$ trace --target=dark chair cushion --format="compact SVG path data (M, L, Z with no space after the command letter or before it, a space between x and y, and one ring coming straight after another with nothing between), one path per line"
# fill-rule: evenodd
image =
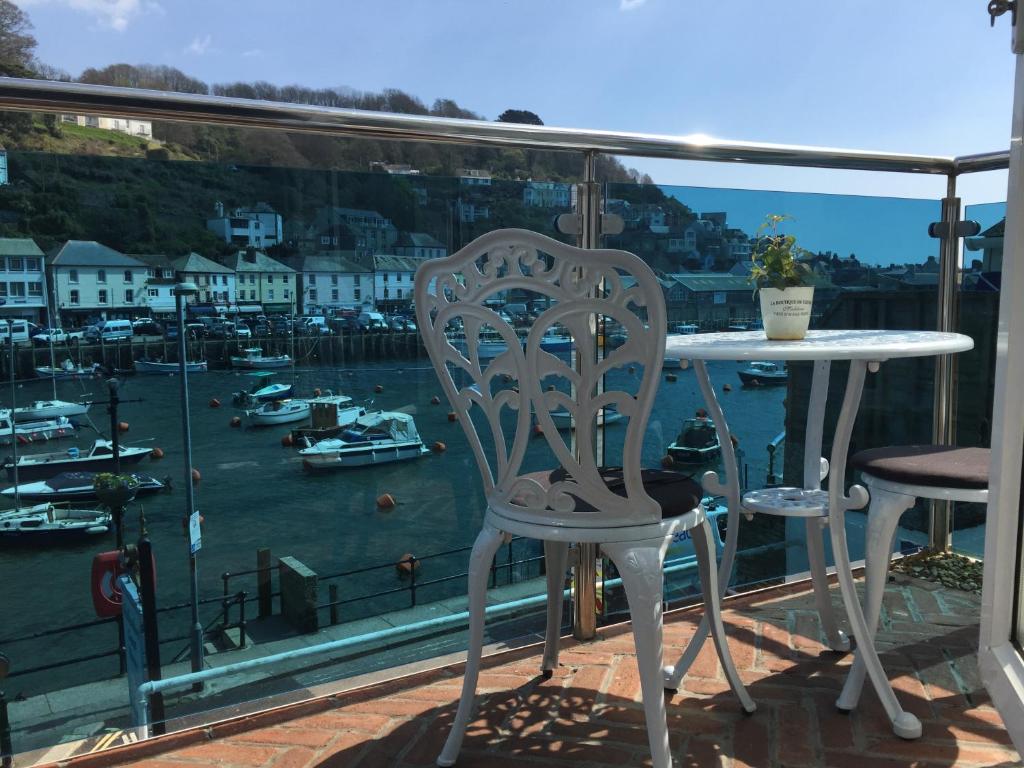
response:
M654 469L642 469L642 476L645 492L660 505L663 519L680 516L688 513L697 507L703 496L702 487L688 475L666 470ZM622 467L608 467L601 470L601 475L608 488L617 495L626 497ZM549 473L548 482L552 483L567 479L568 474L563 467ZM577 498L577 511L593 511L593 507Z
M987 489L989 482L990 450L985 448L930 445L907 445L876 448L858 452L851 458L851 464L854 468L884 480L939 488L976 489Z

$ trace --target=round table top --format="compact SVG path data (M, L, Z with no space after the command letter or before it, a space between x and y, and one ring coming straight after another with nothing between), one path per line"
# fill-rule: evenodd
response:
M735 332L669 335L666 340L665 356L669 358L711 360L858 360L881 361L896 358L915 357L962 352L973 348L975 342L964 334L927 331L879 330L858 329L854 330L809 330L805 339L794 341L776 341L767 339L763 330Z

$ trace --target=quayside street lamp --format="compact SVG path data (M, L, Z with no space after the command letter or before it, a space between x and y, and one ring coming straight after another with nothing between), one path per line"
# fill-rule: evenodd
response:
M198 595L197 553L191 545L190 522L196 511L194 496L189 409L189 396L187 372L187 344L184 318L185 298L199 293L196 283L182 282L176 284L173 289L178 327L178 345L181 409L184 461L184 483L186 502L184 521L189 550L191 614L190 648L191 668L193 672L200 671L203 666L203 631L199 618Z

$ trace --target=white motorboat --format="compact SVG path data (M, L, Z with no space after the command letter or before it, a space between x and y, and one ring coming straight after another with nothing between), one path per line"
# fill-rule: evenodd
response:
M111 513L103 510L70 509L46 503L0 513L0 539L20 539L26 541L40 539L67 539L104 534L111 529Z
M293 385L276 383L271 379L275 374L268 372L252 372L245 375L250 383L247 389L233 393L233 403L249 408L255 408L261 403L276 400L282 400L291 397L293 390Z
M502 354L508 350L508 342L496 331L484 331L479 334L476 346L479 359L492 359ZM463 332L449 334L449 341L464 357L469 358L469 344Z
M299 452L303 459L303 466L310 471L373 465L413 459L429 453L419 436L412 416L404 413L379 411L369 413L359 419L339 437L321 441Z
M20 421L13 424L10 409L1 409L0 414L0 444L9 445L16 439L22 444L74 436L78 426L66 417L62 416L51 419L45 419L33 421Z
M32 402L29 406L18 407L14 409L15 420L18 422L57 418L62 416L69 417L86 414L90 408L90 403L75 403L54 399L52 400L40 400Z
M4 489L0 494L12 499L19 498L34 502L84 501L97 501L97 495L93 485L96 472L87 471L65 472L46 480L24 483ZM135 491L137 496L161 491L169 487L167 479L162 482L148 475L134 473L130 476L138 482Z
M264 356L261 348L255 347L242 350L242 356L230 356L231 366L238 368L256 369L273 368L282 368L291 365L292 361L288 354L268 356Z
M311 406L311 426L294 429L291 434L294 444L300 447L310 447L318 441L335 437L345 429L353 425L358 418L366 415L367 411L364 406L354 404L352 398L342 395L335 395L329 391L315 398L304 398Z
M69 380L91 378L99 372L100 365L96 364L86 367L80 365L76 365L71 359L66 359L58 366L43 366L35 368L37 375L42 378L51 378L61 380Z
M568 410L559 409L550 412L550 416L557 429L562 430L569 430L574 428L572 416ZM598 413L596 421L597 426L609 426L616 423L623 418L622 414L613 407L609 406L604 408Z
M144 358L134 361L133 367L136 373L145 374L174 374L180 372L180 365L176 362L168 362L160 360L150 360ZM208 368L207 361L186 361L186 373L198 373L207 372Z
M252 426L272 426L302 421L309 418L311 408L310 403L302 399L286 399L266 402L256 408L245 411L246 418Z
M788 372L784 364L775 362L753 361L745 368L737 372L744 386L766 386L785 385L788 381Z
M18 456L16 462L19 481L50 478L62 472L75 470L110 471L114 470L114 456L112 443L104 439L97 439L87 453L80 452L78 448L70 448L66 451ZM119 458L122 466L135 464L151 454L152 448L132 447L119 445ZM3 466L10 480L15 481L15 459L8 457L4 462Z
M710 461L720 455L721 447L716 430L712 422L706 418L698 417L684 420L681 431L674 441L667 448L667 453L676 463L690 465L699 465Z

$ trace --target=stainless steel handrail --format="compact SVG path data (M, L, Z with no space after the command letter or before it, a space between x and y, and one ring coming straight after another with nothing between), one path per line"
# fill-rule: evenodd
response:
M0 77L0 110L114 115L140 119L154 119L332 134L339 136L588 152L593 151L617 155L711 161L947 175L957 173L957 158L950 157L724 140L701 135L679 136L552 127L410 115L107 86ZM997 169L1005 152L961 158L967 164L960 172Z

